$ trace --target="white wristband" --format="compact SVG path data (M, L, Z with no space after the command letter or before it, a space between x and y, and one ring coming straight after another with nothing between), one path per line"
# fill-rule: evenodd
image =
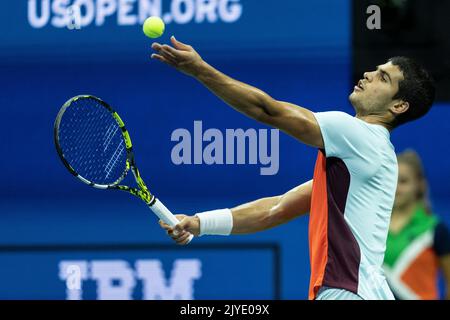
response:
M233 218L232 213L230 209L220 209L218 210L208 211L195 214L200 219L200 236L205 235L230 235L233 227Z

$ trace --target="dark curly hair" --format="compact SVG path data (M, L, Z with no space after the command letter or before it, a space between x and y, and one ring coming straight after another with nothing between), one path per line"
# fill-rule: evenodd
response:
M398 66L401 71L402 71L404 79L399 82L399 90L393 99L400 99L409 103L409 109L405 112L397 116L393 122L393 126L396 127L400 125L417 119L425 115L431 108L435 98L435 89L434 82L430 74L419 64L414 60L410 58L401 56L397 56L389 59L392 64Z

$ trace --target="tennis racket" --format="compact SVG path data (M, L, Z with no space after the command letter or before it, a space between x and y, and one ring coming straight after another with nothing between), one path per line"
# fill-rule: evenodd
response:
M79 95L68 100L61 108L56 118L54 126L54 140L57 152L64 165L70 173L86 184L99 189L114 189L128 192L144 201L157 216L168 225L173 227L180 222L149 190L141 177L136 165L130 136L117 112L103 100L90 95ZM120 184L130 170L133 174L137 187ZM189 243L194 236L190 235Z

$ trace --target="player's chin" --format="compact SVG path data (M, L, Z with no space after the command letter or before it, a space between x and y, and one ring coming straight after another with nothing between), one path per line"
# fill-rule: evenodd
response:
M355 90L349 95L349 99L352 101L353 100L357 100L357 98L360 93L359 91Z
M349 96L349 100L353 106L357 109L356 105L357 106L361 104L360 102L362 99L361 92L357 91L353 91Z

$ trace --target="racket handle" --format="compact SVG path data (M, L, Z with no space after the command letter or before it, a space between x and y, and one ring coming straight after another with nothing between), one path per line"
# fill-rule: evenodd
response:
M170 226L173 227L179 223L180 222L170 211L163 203L158 200L160 199L154 199L156 200L152 203L154 204L149 205L150 209L163 221ZM191 234L189 238L187 243L191 242L194 236Z

